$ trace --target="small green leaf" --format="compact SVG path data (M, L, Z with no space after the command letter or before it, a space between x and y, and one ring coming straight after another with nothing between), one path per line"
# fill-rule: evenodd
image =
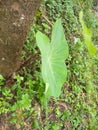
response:
M91 29L87 28L87 27L83 19L83 14L82 10L79 14L79 19L82 26L83 31L83 35L85 42L86 45L88 50L91 57L95 55L97 51L97 50L92 41L92 33Z
M36 34L36 38L37 44L41 52L42 64L42 75L43 79L46 84L46 89L45 94L48 96L54 96L55 98L60 96L61 92L61 88L66 79L67 73L66 64L65 66L65 61L68 56L68 47L67 42L65 38L64 31L61 23L61 19L58 19L54 25L52 32L52 34L51 43L47 36L39 32Z

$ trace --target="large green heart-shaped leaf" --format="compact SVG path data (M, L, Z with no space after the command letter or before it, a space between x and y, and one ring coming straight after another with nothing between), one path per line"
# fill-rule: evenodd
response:
M42 34L44 33L39 32L36 34L36 38L37 44L41 52L42 64L42 73L43 79L46 84L46 89L45 94L48 96L54 96L56 98L57 96L58 98L61 93L61 88L64 83L66 79L67 73L66 64L65 66L65 61L68 56L68 47L67 42L65 38L64 31L61 23L61 19L58 19L54 25L52 33L51 43L49 39L46 35Z

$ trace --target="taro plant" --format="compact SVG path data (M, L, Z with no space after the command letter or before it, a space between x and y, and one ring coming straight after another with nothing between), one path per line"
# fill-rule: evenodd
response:
M89 103L88 106L86 103L89 115L88 121L89 121L88 129L92 130L92 129L96 130L98 129L97 120L97 110L96 112L97 104L96 106L97 102L97 97L98 99L97 94L97 86L95 82L94 81L94 76L97 74L93 74L97 71L96 69L96 65L95 60L97 60L98 56L96 55L97 53L97 49L93 43L92 38L92 30L90 28L89 29L85 23L84 19L83 18L83 13L82 10L79 14L79 19L82 26L82 32L84 40L85 43L89 53L88 59L86 59L86 60L88 64L88 67L87 64L85 65L89 68L87 68L86 73L87 73L86 80L86 82L87 80L85 89L86 91L87 99ZM92 107L91 105L92 103Z
M87 47L89 53L91 57L95 55L97 51L97 50L92 41L92 30L87 27L83 19L83 11L80 11L79 15L79 19L82 26L83 33L84 41Z
M45 95L48 97L52 96L56 98L60 96L61 92L61 89L66 79L67 73L67 69L65 63L66 58L67 60L68 54L68 46L67 41L66 41L64 32L63 27L61 23L61 19L58 19L54 25L52 31L51 42L50 40L47 36L39 31L38 33L37 31L36 38L37 44L41 52L42 66L42 76L45 83L46 84Z

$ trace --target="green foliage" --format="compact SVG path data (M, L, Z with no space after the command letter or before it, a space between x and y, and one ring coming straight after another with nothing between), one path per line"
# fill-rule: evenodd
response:
M86 41L82 38L83 32L83 26L81 32L81 25L79 19L79 14L80 10L83 10L84 14L83 16L87 30L92 27L92 33L94 34L88 36L92 37L91 42L97 43L98 35L98 20L94 16L92 9L92 0L44 0L41 7L41 11L38 11L37 16L34 21L33 25L31 25L27 40L24 47L23 52L23 56L24 60L22 69L19 72L19 74L14 75L14 77L6 81L0 74L0 114L7 116L11 123L13 123L19 127L24 130L31 129L54 130L52 129L63 130L63 129L70 130L98 130L98 105L97 107L98 101L98 56L94 57L89 57L87 49L85 46L84 41ZM44 94L46 89L42 79L42 76L40 72L40 67L41 59L39 50L37 46L35 36L36 38L36 33L39 29L42 32L41 35L46 37L46 34L50 40L51 34L51 25L60 17L62 18L62 22L67 41L68 42L69 56L66 62L67 68L67 77L66 84L64 84L62 88L62 92L59 98L55 100L53 97L49 98L49 102L46 104L47 98ZM11 81L15 81L9 86L11 87L7 86L7 83L13 82ZM45 43L45 49L46 47L46 41ZM3 120L5 119L1 117Z
M68 46L65 37L62 25L61 24L61 19L60 19L55 22L52 32L51 41L51 43L47 36L43 34L40 32L39 31L36 35L37 44L41 52L42 62L42 74L45 84L46 82L46 87L45 94L50 97L50 96L54 96L55 98L60 96L61 92L61 88L65 81L67 74L67 70L65 65L65 61L68 56Z
M5 80L3 76L1 74L0 77L0 86L3 85L3 81Z
M83 18L83 14L82 10L79 14L80 23L81 23L83 31L83 34L85 42L86 45L88 50L91 57L95 55L97 51L95 46L94 45L92 41L92 33L91 29L87 28L86 24L84 22Z
M51 22L51 23L55 23L53 22L57 20L55 19L62 18L62 21L66 37L68 41L71 39L73 39L72 35L74 34L74 35L80 32L79 31L77 28L78 24L78 20L76 15L75 15L78 11L76 0L51 0L53 1L49 0L44 0L43 4L44 8L41 9L43 15L44 13L45 15ZM42 18L42 22L45 23L45 22ZM44 32L47 33L49 32Z

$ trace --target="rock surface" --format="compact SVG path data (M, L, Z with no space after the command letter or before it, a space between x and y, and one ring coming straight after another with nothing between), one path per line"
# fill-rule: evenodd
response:
M0 74L3 74L3 76L8 76L13 73L19 68L20 64L21 50L22 52L23 45L26 39L27 34L29 27L30 24L34 15L40 4L40 1L42 0L0 0Z

